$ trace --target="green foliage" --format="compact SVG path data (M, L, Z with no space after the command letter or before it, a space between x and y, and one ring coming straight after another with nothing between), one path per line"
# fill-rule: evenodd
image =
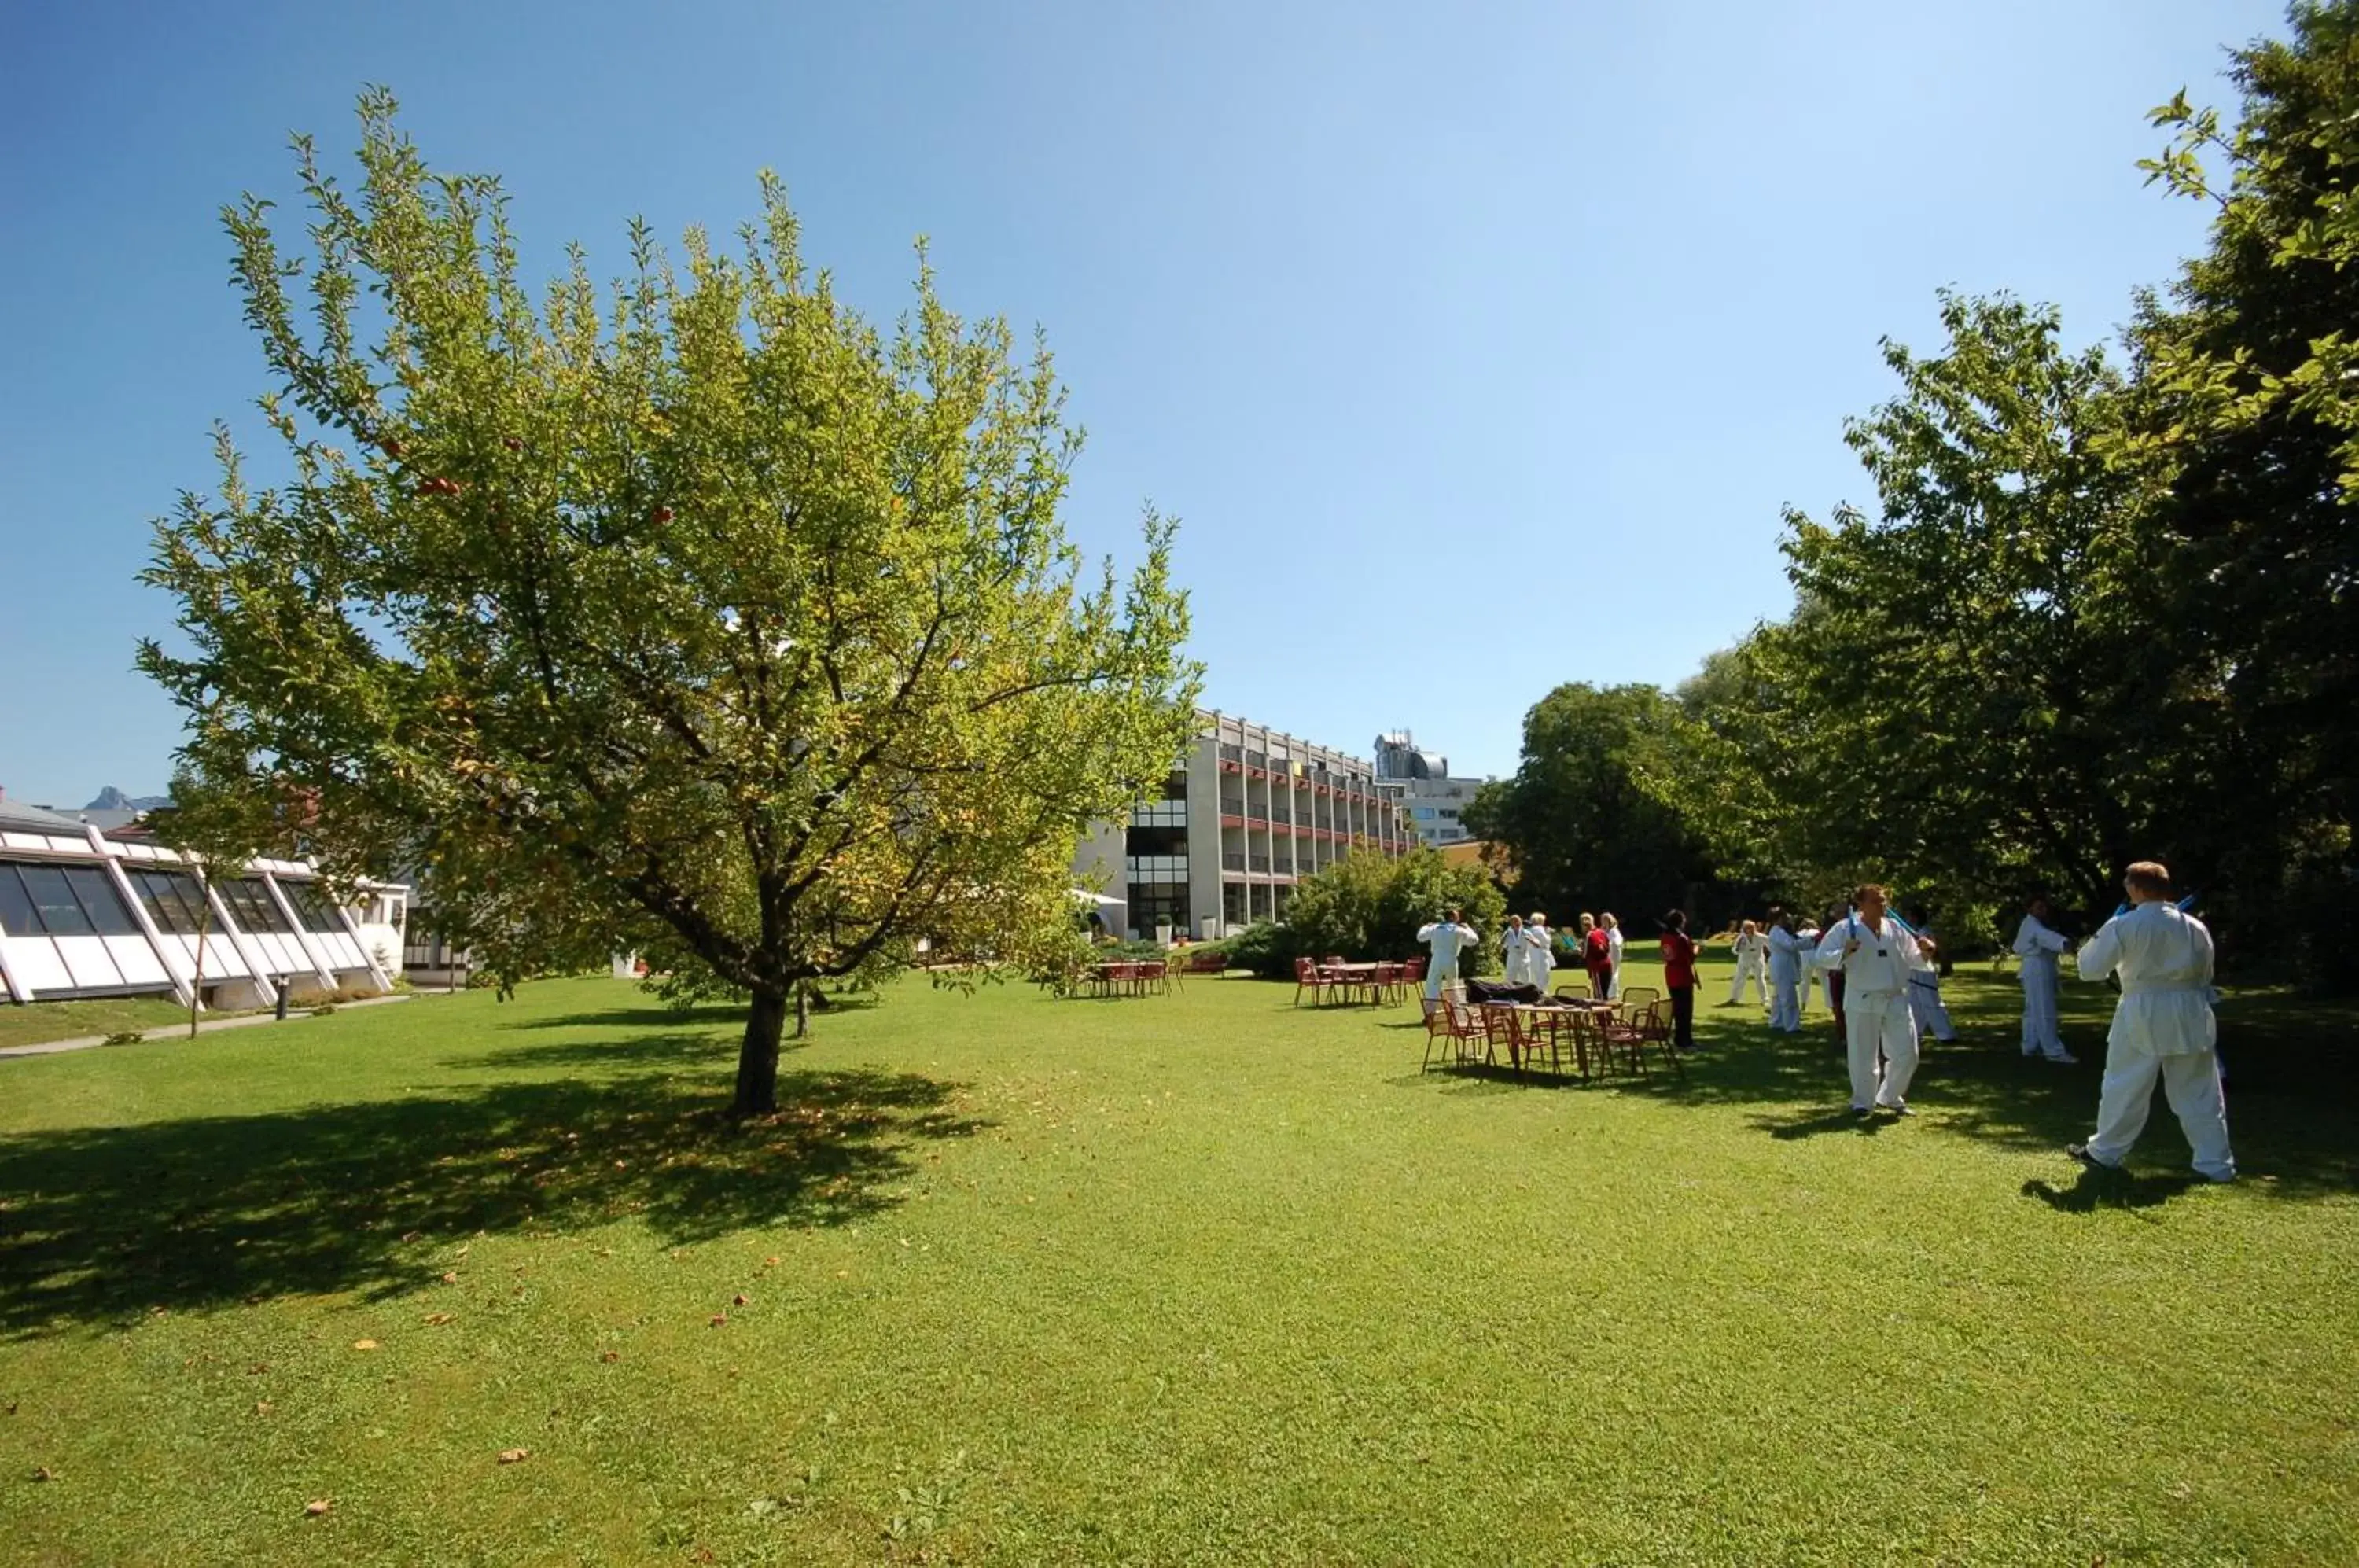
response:
M1486 941L1461 957L1461 974L1483 975L1495 961L1489 948L1502 923L1506 901L1491 876L1480 866L1450 864L1434 849L1421 848L1396 859L1365 853L1350 855L1298 884L1279 932L1286 964L1280 977L1289 977L1294 956L1339 956L1351 961L1405 959L1421 951L1417 931L1455 907Z
M1952 881L1982 893L2053 883L2091 905L2107 898L2121 866L2156 839L2174 779L2153 761L2198 722L2179 696L2143 612L2141 528L2153 491L2141 470L2105 455L2123 421L2122 378L2100 350L2065 351L2056 313L2010 299L1942 296L1943 350L1926 358L1888 342L1884 353L1902 392L1846 430L1881 496L1877 517L1840 508L1831 527L1790 512L1785 550L1799 606L1791 621L1759 631L1745 657L1767 675L1782 708L1754 765L1786 809L1805 863L1900 881Z
M1697 753L1680 708L1658 688L1639 684L1602 689L1571 682L1549 693L1526 715L1521 762L1513 779L1485 786L1467 811L1466 824L1474 835L1504 845L1516 870L1516 901L1520 912L1537 907L1568 929L1579 912L1616 911L1634 931L1647 930L1649 917L1701 900L1708 923L1723 913L1719 870L1690 819L1703 802L1690 799L1686 763Z
M2216 207L2209 250L2187 263L2165 297L2145 297L2132 335L2146 368L2132 440L2138 451L2175 470L2158 526L2165 550L2153 585L2157 619L2221 675L2212 741L2221 789L2210 849L2236 908L2258 916L2290 903L2336 909L2349 898L2351 821L2359 802L2359 3L2295 5L2286 38L2259 40L2234 53L2230 74L2243 99L2233 126L2180 92L2153 115L2176 139L2148 168L2150 179ZM2338 921L2293 927L2290 946L2312 977L2359 986Z
M1256 921L1224 940L1224 944L1231 966L1244 969L1265 980L1290 978L1296 952L1288 928L1271 921Z
M397 128L389 95L365 94L357 199L298 140L310 246L290 256L260 198L226 212L245 307L275 386L260 405L294 474L282 489L251 489L225 430L218 497L188 496L159 529L149 581L176 596L190 658L146 643L139 659L190 720L184 763L203 785L233 796L297 793L332 869L415 868L440 930L503 977L595 964L621 950L752 998L740 1108L767 1110L778 1028L790 990L902 957L920 931L953 951L1012 954L1062 922L1071 843L1163 775L1188 735L1196 671L1181 656L1186 603L1170 583L1171 527L1149 513L1136 572L1088 578L1057 517L1079 441L1045 346L1019 361L1005 321L966 322L943 305L921 255L911 311L882 335L805 269L797 222L773 178L734 256L690 230L682 270L635 223L629 273L603 299L583 255L538 299L520 282L504 194L491 178L434 174Z

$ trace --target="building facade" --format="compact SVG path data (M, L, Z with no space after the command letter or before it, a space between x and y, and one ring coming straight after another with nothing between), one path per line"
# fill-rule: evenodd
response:
M390 949L397 949L404 888L387 884L365 887L358 912L326 898L306 863L265 859L201 879L171 851L140 837L105 837L94 825L45 811L0 800L0 1000L17 1002L151 994L228 1009L271 1006L283 992L294 1002L391 989ZM386 929L364 923L374 913L395 922Z
M1198 937L1216 937L1256 921L1280 919L1298 882L1356 851L1400 855L1415 844L1399 804L1378 794L1372 763L1235 716L1201 712L1199 733L1156 797L1136 802L1124 824L1103 824L1082 842L1075 861L1076 875L1122 899L1101 909L1109 931L1152 938L1163 928Z
M1376 789L1401 806L1419 844L1437 847L1471 841L1473 836L1463 824L1463 812L1486 779L1450 776L1447 757L1417 748L1410 732L1400 731L1379 736L1375 744Z

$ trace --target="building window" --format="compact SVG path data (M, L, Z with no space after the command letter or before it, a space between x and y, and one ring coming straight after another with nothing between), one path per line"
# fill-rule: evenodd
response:
M1128 916L1132 928L1145 935L1151 934L1158 925L1169 924L1176 930L1184 931L1189 924L1189 905L1188 891L1184 884L1154 884L1134 883L1129 886Z
M0 864L0 931L20 935L143 935L104 870L95 866L59 866L21 862Z
M193 936L216 925L207 909L204 892L193 877L182 872L137 871L131 873L132 884L158 930L166 933Z
M306 930L322 934L343 934L345 930L338 912L330 905L313 883L302 881L281 881L280 887L299 916Z
M249 877L222 883L222 892L238 923L250 933L272 932L292 934L292 928L265 885L257 878Z

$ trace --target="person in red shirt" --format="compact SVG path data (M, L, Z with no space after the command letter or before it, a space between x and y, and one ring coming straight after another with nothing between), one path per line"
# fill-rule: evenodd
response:
M1593 914L1583 913L1579 918L1582 959L1590 979L1592 997L1603 998L1610 995L1612 970L1611 950L1608 933L1599 926Z
M1665 981L1673 1005L1675 1050L1686 1051L1695 1050L1692 1027L1698 944L1685 932L1686 918L1684 911L1674 909L1661 919L1660 949L1665 970Z

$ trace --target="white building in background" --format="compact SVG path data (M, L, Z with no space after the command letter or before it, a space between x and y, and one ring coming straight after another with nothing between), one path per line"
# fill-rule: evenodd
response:
M392 989L390 965L398 962L407 889L395 885L368 885L357 911L330 902L308 863L257 858L234 877L217 875L202 883L174 852L137 836L107 837L93 825L49 811L0 800L0 996L13 1003L151 994L231 1010L272 1006L284 987L290 1002Z
M1074 862L1077 877L1123 900L1100 911L1108 931L1152 938L1160 928L1207 938L1281 916L1298 881L1356 851L1399 856L1414 845L1400 807L1377 793L1375 771L1369 762L1231 715L1200 711L1198 735L1166 780L1159 798L1138 801L1125 822L1100 824L1081 844Z
M1447 757L1418 748L1409 731L1403 730L1378 736L1375 745L1376 789L1401 805L1420 844L1439 846L1473 840L1473 836L1463 824L1462 814L1486 779L1450 776Z

